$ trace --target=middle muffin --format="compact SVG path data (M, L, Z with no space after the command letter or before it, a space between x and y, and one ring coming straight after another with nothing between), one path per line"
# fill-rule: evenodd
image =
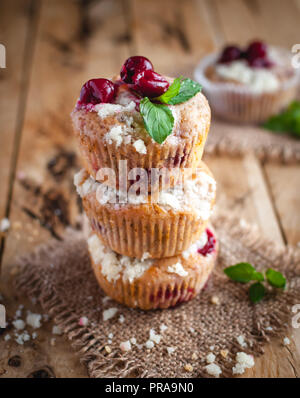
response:
M211 173L205 164L201 162L194 175L181 186L177 186L160 191L154 202L150 195L128 196L126 203L120 203L120 192L97 181L83 169L75 175L74 182L78 192L82 199L83 206L94 231L103 242L117 253L131 257L142 258L158 258L175 256L188 248L205 229L211 214L214 205L216 192L216 183Z

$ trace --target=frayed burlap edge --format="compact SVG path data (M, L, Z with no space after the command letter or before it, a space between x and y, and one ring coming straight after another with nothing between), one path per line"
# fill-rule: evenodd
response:
M227 124L218 120L214 120L208 138L205 149L206 154L216 155L217 154L235 156L242 156L252 151L257 157L263 161L271 160L282 163L295 163L300 162L300 140L287 135L274 133L255 126Z
M89 377L159 377L155 373L153 374L141 364L137 364L135 360L130 360L118 350L113 351L107 355L104 348L106 344L89 329L78 325L78 316L71 313L69 308L56 296L55 286L46 286L34 268L29 265L33 260L33 254L21 258L18 262L22 269L15 282L15 286L20 294L25 294L32 298L37 298L46 312L53 318L55 323L60 327L71 342L72 347L78 352L88 369ZM219 216L213 221L222 245L222 235L228 234L250 250L261 251L266 259L274 261L280 257L282 266L281 271L297 270L300 277L300 250L291 247L281 248L275 243L260 236L255 228L248 225L241 226L238 220L231 220L224 216ZM251 333L247 330L244 334L245 339L252 342L251 347L241 349L244 352L258 356L264 353L263 346L269 341L271 336L280 335L287 329L290 312L288 308L300 300L300 281L290 281L288 288L289 294L285 296L285 311L281 308L274 309L271 316L272 324L272 330L267 330L263 322L259 322L252 328ZM222 376L227 377L232 377L232 369L236 352L241 351L238 342L232 341L228 356L232 362L221 360ZM55 247L58 243L54 241L37 248L34 255L38 256L43 252ZM208 377L204 367L198 372L197 377ZM72 232L73 238L78 233ZM148 354L145 353L145 363ZM193 376L187 372L187 377Z

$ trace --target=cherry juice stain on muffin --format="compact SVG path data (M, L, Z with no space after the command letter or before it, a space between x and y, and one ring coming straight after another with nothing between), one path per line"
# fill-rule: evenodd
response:
M207 237L207 241L205 245L203 247L198 249L198 253L204 255L202 256L206 256L211 253L214 252L216 245L216 241L215 237L211 231L207 228L206 231Z

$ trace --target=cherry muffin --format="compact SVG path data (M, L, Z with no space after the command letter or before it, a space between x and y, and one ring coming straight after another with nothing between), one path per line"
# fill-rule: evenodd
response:
M243 49L236 46L226 46L220 54L213 54L204 58L196 69L195 74L197 81L201 83L215 114L230 121L241 122L262 122L283 109L296 97L299 80L299 74L296 69L291 66L291 55L287 50L267 45L260 41L254 41L249 44L247 48Z
M194 244L193 244L179 256L154 260L148 259L139 260L117 254L104 245L96 234L91 235L88 240L88 246L93 269L99 284L106 294L118 302L130 307L146 310L172 307L180 303L189 301L195 297L205 285L214 267L217 255L217 242L211 228L204 231Z
M202 161L200 165L191 178L185 180L183 184L159 192L155 195L148 195L148 192L137 192L130 189L126 194L103 183L98 182L83 169L75 176L74 182L78 192L82 199L84 209L93 229L101 240L114 251L120 254L141 259L145 257L152 258L170 257L179 254L190 246L204 230L211 215L215 200L216 190L216 183L211 173Z
M201 86L190 79L179 78L175 79L164 77L155 72L150 61L143 57L130 57L121 68L120 77L111 80L105 79L93 79L84 84L75 108L71 115L75 133L77 137L84 164L90 175L97 179L97 171L102 168L112 168L118 174L121 160L127 160L127 171L135 168L145 168L150 174L152 168L187 168L196 167L201 159L210 124L210 110L207 100L201 92ZM175 185L177 180L172 180L171 184Z

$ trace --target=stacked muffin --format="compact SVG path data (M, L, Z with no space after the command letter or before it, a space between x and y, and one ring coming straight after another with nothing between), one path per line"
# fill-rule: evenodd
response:
M73 124L85 168L75 175L74 181L91 227L88 245L92 264L97 280L105 293L120 303L143 309L166 308L191 299L202 289L212 271L217 253L217 243L211 228L207 227L215 201L216 183L207 166L201 161L203 150L210 124L210 108L198 85L190 79L169 79L154 72L151 62L143 57L131 57L123 64L120 77L113 80L95 79L88 81L82 88L79 99L72 114Z

